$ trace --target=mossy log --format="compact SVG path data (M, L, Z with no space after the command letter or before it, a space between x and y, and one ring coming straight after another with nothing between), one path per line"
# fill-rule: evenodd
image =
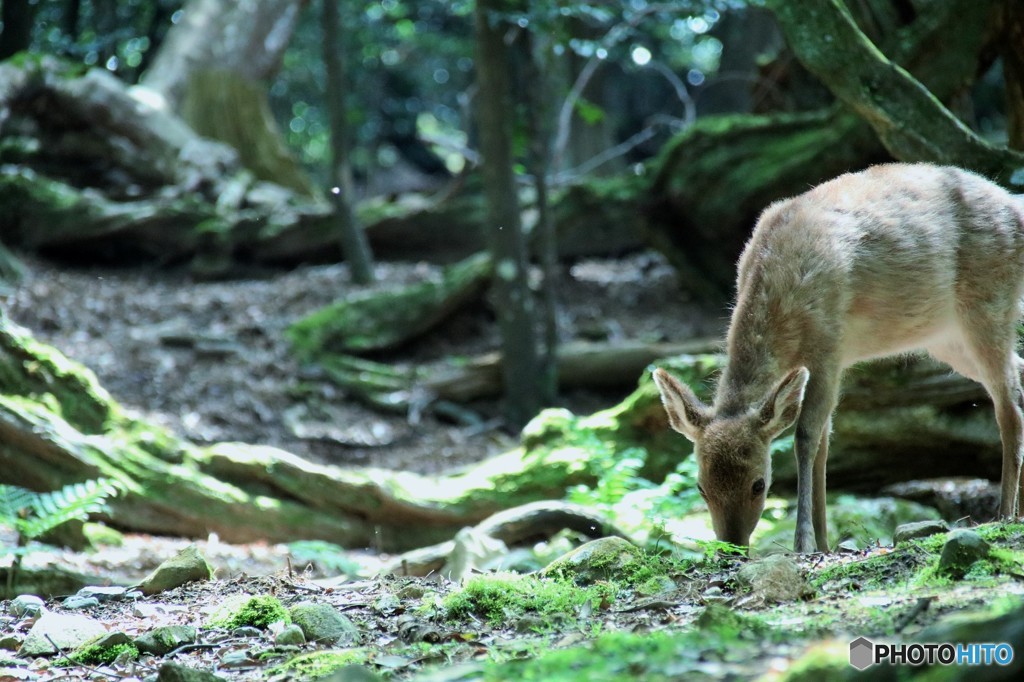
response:
M288 331L289 338L301 357L311 360L332 353L362 353L396 348L429 330L470 300L483 294L492 272L491 258L486 254L478 254L445 269L437 281L427 281L404 287L362 292L341 298L334 303L292 324Z
M257 251L252 246L272 242L288 246L315 241L319 250L331 239L328 204L307 199L273 183L259 182L239 163L238 154L228 146L200 137L177 117L148 102L144 89L130 89L103 69L82 70L52 58L23 55L0 64L0 108L5 112L0 132L0 160L5 170L0 176L0 226L6 245L83 258L125 259L142 257L163 261L181 260L203 251L250 261ZM293 252L272 252L264 246L259 255L268 260L292 257ZM280 235L293 233L305 235L284 240Z
M670 431L655 388L645 373L638 388L617 406L583 417L561 410L546 410L525 428L520 447L449 475L425 476L407 472L316 465L275 448L226 443L200 448L126 414L97 383L94 374L39 342L0 313L0 481L42 491L101 476L119 480L126 492L112 501L108 523L125 530L199 537L215 532L226 541L325 539L345 546L397 551L439 542L501 510L540 500L562 498L570 486L594 483L598 462L626 451L646 453L645 476L659 481L690 453L687 440ZM981 388L929 362L903 360L851 371L835 423L828 478L832 490L876 491L884 484L912 478L952 475L998 477L1001 451L992 411ZM719 355L677 356L662 363L706 396L710 381L723 362ZM778 457L776 492L793 488L792 456Z
M348 547L373 547L386 551L407 549L448 539L461 527L472 525L502 509L533 501L562 497L567 486L591 480L583 453L573 450L528 453L519 448L461 472L439 477L372 469L346 469L311 464L291 454L272 448L231 443L200 449L163 430L126 415L97 382L93 373L43 344L0 315L0 481L38 490L53 490L67 483L105 476L119 481L127 492L110 502L110 523L125 530L197 537L215 532L226 541L325 539Z

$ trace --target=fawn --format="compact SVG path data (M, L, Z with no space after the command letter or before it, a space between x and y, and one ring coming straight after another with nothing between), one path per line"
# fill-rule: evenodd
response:
M794 198L773 203L762 213L739 261L736 299L727 336L728 359L711 406L703 404L687 386L659 368L653 374L672 428L693 441L698 465L698 488L709 509L717 539L745 547L760 517L771 480L770 441L794 422L798 482L795 551L828 551L825 480L829 433L843 369L860 360L924 350L985 387L993 402L1003 448L1000 517L1013 519L1017 515L1024 423L1024 399L1021 392L1021 360L1016 353L1016 328L1024 292L1024 199L969 171L925 164L886 164L836 178Z

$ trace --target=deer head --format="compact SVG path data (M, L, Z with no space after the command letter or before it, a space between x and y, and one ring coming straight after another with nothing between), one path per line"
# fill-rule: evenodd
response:
M698 465L698 488L709 509L715 534L719 540L742 546L747 544L764 508L766 495L771 483L771 463L768 446L776 436L795 422L799 414L809 374L807 369L801 367L790 372L760 400L740 414L718 415L715 408L700 401L690 388L660 368L654 371L653 378L659 390L671 427L693 442Z

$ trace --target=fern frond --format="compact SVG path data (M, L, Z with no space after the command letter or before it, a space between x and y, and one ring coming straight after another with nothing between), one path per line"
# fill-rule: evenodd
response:
M16 486L4 484L0 484L0 525L15 527L26 511L31 509L33 500L39 494L32 491Z
M27 518L18 519L15 526L19 532L27 539L35 538L71 520L85 520L91 514L106 510L106 501L120 493L120 487L116 482L109 479L97 479L67 485L59 490L42 493L34 493L29 506L31 513Z

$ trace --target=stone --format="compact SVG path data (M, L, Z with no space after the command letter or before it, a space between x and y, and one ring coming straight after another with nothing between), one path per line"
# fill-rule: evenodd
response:
M894 545L898 545L899 543L947 532L949 528L948 524L942 520L926 520L901 524L894 530L893 541Z
M143 594L152 595L178 587L189 582L210 580L213 575L213 570L194 544L185 548L174 557L163 562L136 586Z
M20 656L27 657L56 655L54 644L64 651L71 651L88 641L99 636L107 634L107 629L98 621L85 615L69 614L58 614L46 611L36 622L28 633L19 651ZM46 638L53 639L53 644Z
M793 559L786 555L779 554L769 556L761 560L749 562L737 571L735 580L738 584L747 588L764 603L777 603L793 601L803 597L809 589L802 571Z
M356 642L359 638L359 632L355 625L347 617L334 607L326 604L318 604L311 602L302 602L292 607L289 612L293 622L300 627L305 637L308 642L336 645L346 645Z
M553 561L540 572L543 576L571 575L579 585L588 585L597 581L620 578L626 566L640 558L640 550L630 542L620 537L613 536L594 540L584 544Z
M194 643L197 637L197 631L195 627L180 625L156 627L136 638L135 643L140 652L152 654L158 656L163 656L183 645Z
M82 597L77 595L73 595L63 600L62 604L66 609L73 610L81 610L99 606L99 600L94 597Z
M193 669L186 666L170 662L166 662L160 668L157 677L157 682L225 682L225 678L220 677L204 670Z
M275 637L275 644L282 646L300 646L306 643L306 639L305 635L300 627L294 623L284 627Z
M12 600L9 607L11 614L17 617L34 617L40 615L45 609L44 603L43 599L35 595L26 594L19 596Z
M938 567L938 573L959 579L964 576L975 562L988 557L991 547L979 534L972 530L966 529L957 529L950 532L940 555Z

